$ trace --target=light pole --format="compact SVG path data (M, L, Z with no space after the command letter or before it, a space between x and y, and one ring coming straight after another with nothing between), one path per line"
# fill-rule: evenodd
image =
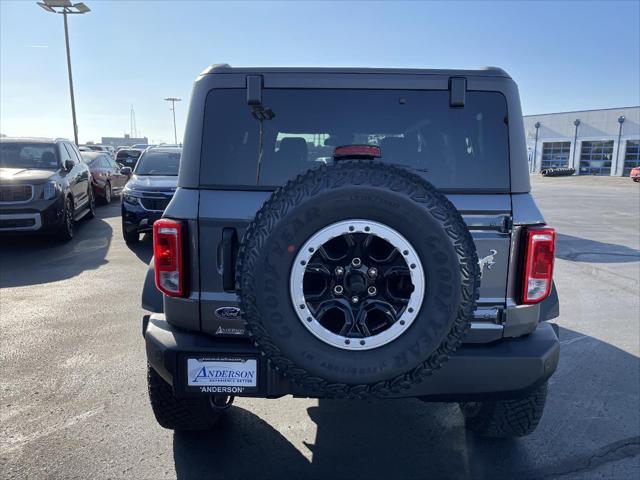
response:
M75 145L78 145L78 130L76 116L74 92L71 66L67 14L82 14L90 12L90 8L83 3L77 3L73 4L68 0L45 0L36 3L47 12L62 14L64 19L64 26L67 62L70 93L72 114Z
M178 145L177 138L176 122L175 115L175 102L177 102L181 101L181 99L176 97L168 97L170 98L166 98L163 100L171 102L171 109L173 113L174 138L174 144Z
M581 119L575 119L573 123L575 127L574 136L573 148L572 163L572 167L578 171L579 171L575 164L575 154L577 147L577 142L578 128L581 123Z
M619 162L619 156L621 137L622 132L623 124L625 121L625 117L626 116L622 115L618 117L619 128L619 132L617 145L615 163L611 170L612 170L611 174L616 175L617 170ZM623 174L624 172L624 166L623 168Z
M539 129L541 125L541 123L540 122L536 122L534 126L535 126L536 132L535 136L534 153L533 160L532 165L533 163L533 168L532 170L534 174L536 169L537 148Z

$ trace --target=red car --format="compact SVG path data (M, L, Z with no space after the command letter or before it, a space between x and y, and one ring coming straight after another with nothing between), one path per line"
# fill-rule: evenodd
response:
M635 182L640 182L640 166L639 166L631 169L630 174L630 178Z
M110 204L113 194L118 194L122 191L130 176L121 173L122 165L116 163L111 156L104 152L81 152L83 161L87 164L90 170L92 178L92 185L96 199L100 199L105 204Z

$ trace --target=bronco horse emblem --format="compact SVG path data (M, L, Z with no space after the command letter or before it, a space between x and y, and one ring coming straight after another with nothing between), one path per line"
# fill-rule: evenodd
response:
M492 268L495 264L494 260L495 254L496 256L498 252L494 249L490 249L490 255L480 259L478 261L480 269L481 274L481 278L483 277L485 266L487 270L491 270Z

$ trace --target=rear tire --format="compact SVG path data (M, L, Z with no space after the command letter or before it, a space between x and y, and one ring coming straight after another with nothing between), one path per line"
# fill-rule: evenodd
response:
M151 406L157 421L162 427L167 429L181 431L207 430L212 428L220 418L222 411L214 409L208 397L178 398L174 396L172 389L151 366L148 366L148 390Z
M483 402L475 402L461 403L460 406L466 421L466 428L482 436L498 438L507 438L524 436L534 432L543 414L547 393L547 384L546 382L525 397L514 399Z
M91 219L95 218L96 214L95 213L95 196L92 187L89 187L88 194L89 202L88 207L88 211L86 215L86 219Z
M455 206L423 178L405 169L380 162L346 160L307 171L277 190L261 208L245 232L237 258L236 279L244 319L259 349L284 375L321 398L361 398L390 396L425 380L452 355L461 343L475 310L480 276L475 245L467 227ZM328 292L326 304L341 312L337 324L322 323L316 313L322 309L312 302L306 292L305 272L309 265L328 278L319 290ZM385 317L382 333L372 335L369 324L359 331L365 317L355 306L367 296L360 304L382 306ZM409 286L398 295L375 292L388 292L390 287L382 268L394 275L405 275L399 284ZM334 239L344 238L342 250L332 256L325 251ZM376 235L385 245L380 252L366 252ZM372 265L381 273L382 281L370 291L369 278L379 278ZM399 260L397 264L385 265L387 258ZM350 292L348 301L339 296ZM349 278L356 280L348 286Z
M112 191L110 183L107 182L104 189L104 193L103 198L102 200L104 205L107 205L111 203L112 195Z

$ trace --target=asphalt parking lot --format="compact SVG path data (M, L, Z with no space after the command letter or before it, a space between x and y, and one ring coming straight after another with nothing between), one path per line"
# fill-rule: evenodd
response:
M561 302L561 363L550 383L550 395L541 425L533 435L514 441L491 441L467 435L457 405L423 403L417 400L359 402L295 399L266 400L236 399L236 406L212 433L176 434L158 427L147 402L145 357L141 328L140 290L152 248L148 237L133 251L122 241L118 201L98 209L98 218L79 224L75 240L65 245L42 238L0 238L0 478L225 478L567 478L636 478L640 469L640 186L625 178L533 178L534 192L547 221L559 230L556 282Z

